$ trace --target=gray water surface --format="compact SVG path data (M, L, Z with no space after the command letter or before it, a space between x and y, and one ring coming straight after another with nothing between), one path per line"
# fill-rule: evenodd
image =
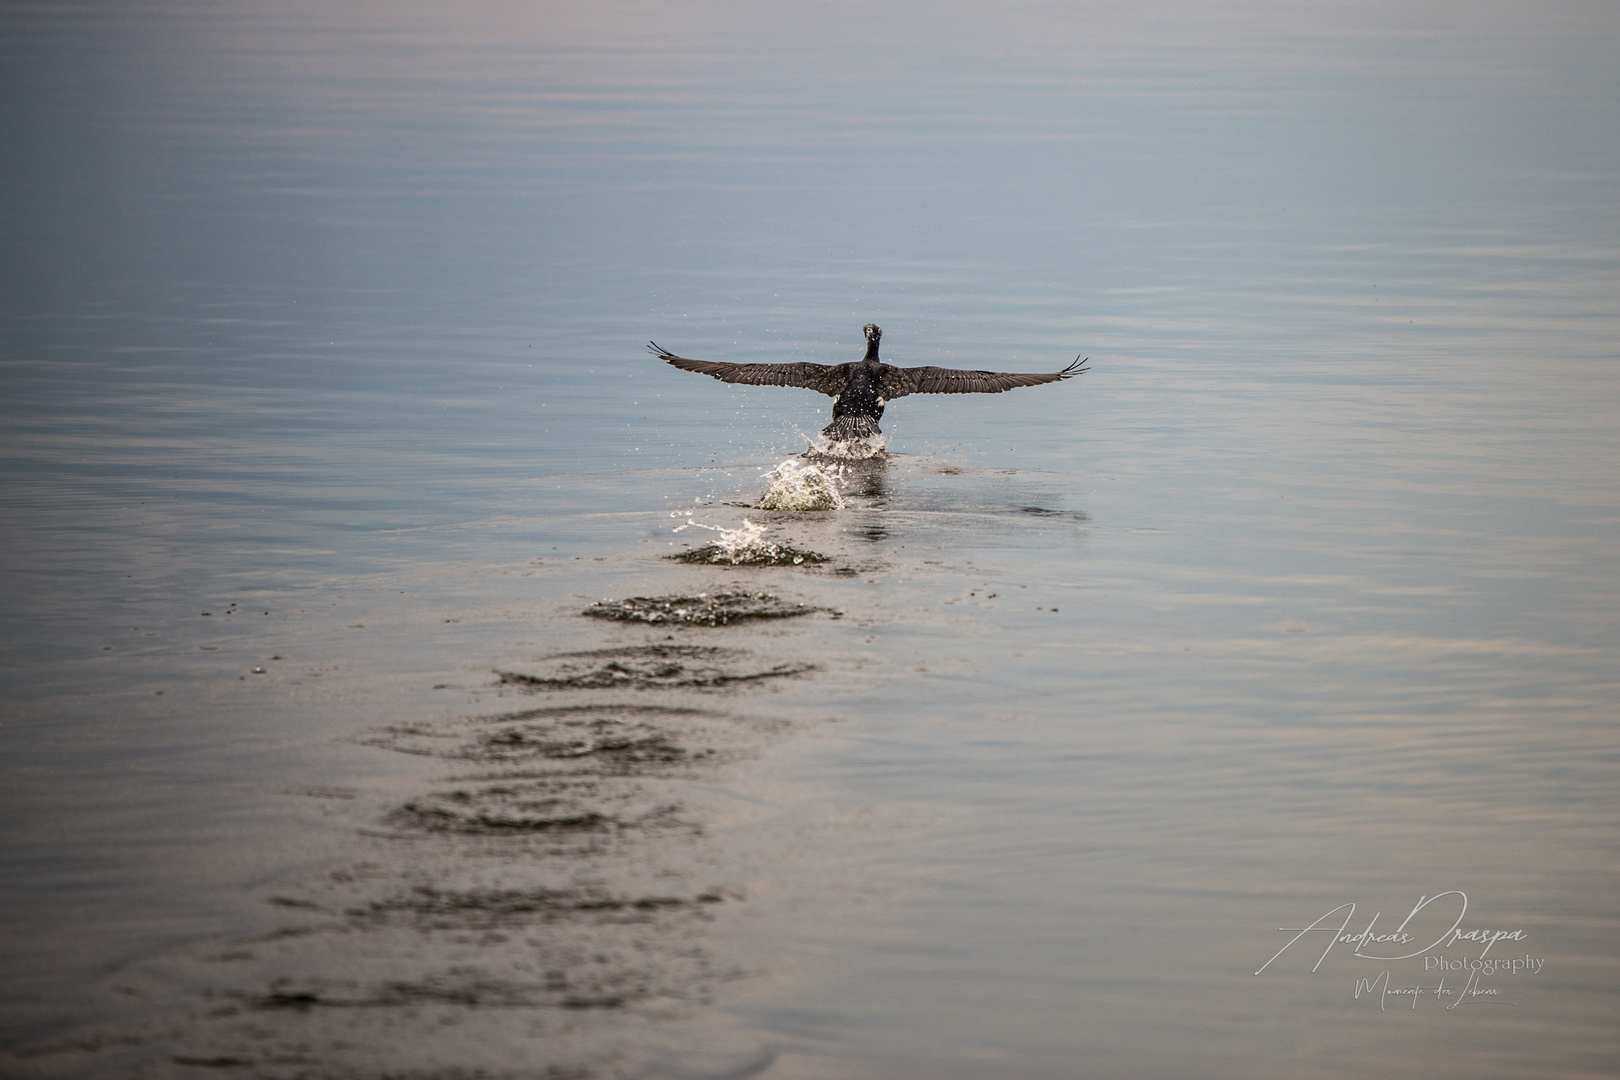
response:
M4 807L0 820L0 1047L6 1075L1028 1077L1610 1076L1620 1069L1616 691L1620 691L1620 143L1611 5L1456 5L866 6L185 3L12 5L1 11L0 514ZM772 469L827 422L831 401L803 390L727 386L659 364L645 341L705 360L846 362L872 321L889 362L1044 372L1089 355L1084 377L1000 396L907 397L887 407L888 458L845 472L843 510L806 514L754 510ZM584 616L599 601L731 593L811 611L721 626L626 623ZM667 560L746 518L825 562L753 569ZM1388 934L1410 919L1414 956L1304 939L1266 963L1312 920Z

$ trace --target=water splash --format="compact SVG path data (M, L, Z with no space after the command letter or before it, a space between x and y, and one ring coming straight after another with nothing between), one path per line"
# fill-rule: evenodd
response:
M690 527L697 527L716 533L715 542L671 557L681 562L725 565L778 566L826 562L826 557L814 552L800 550L765 539L765 528L745 518L738 529L728 529L690 520L673 530L679 532Z
M767 474L769 485L761 501L762 509L794 511L823 511L843 508L844 503L839 490L842 468L825 466L789 458Z
M812 461L842 462L863 461L886 456L886 437L881 433L873 436L844 440L836 440L820 436L808 437L809 445L803 456Z

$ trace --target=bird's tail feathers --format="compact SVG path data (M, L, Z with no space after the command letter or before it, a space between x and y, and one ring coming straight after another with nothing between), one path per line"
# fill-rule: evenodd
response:
M855 415L837 417L820 433L831 441L845 441L868 438L881 435L877 420L870 417Z

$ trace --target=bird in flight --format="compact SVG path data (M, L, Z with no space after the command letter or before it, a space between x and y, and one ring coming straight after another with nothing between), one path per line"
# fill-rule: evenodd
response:
M724 382L808 388L835 398L832 422L821 433L836 442L881 434L878 425L887 402L914 393L999 393L1016 388L1060 381L1089 370L1080 357L1059 372L1026 374L943 368L933 366L897 367L881 362L878 357L882 329L873 323L863 327L867 343L866 355L861 361L834 365L810 363L743 364L694 360L675 355L650 342L648 350L677 368L711 376Z

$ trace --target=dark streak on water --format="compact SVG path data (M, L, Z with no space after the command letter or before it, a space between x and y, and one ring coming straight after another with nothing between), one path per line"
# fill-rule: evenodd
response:
M774 545L768 553L750 554L738 559L717 544L709 544L669 557L675 561L692 564L709 565L789 566L822 563L828 561L826 556L810 551L798 549L785 545Z
M746 621L789 618L811 614L821 609L812 606L782 601L770 593L728 592L690 596L632 597L617 601L599 601L584 611L587 616L619 621L678 626L723 626ZM765 560L741 565L797 565L791 561ZM709 560L683 560L701 564L710 564ZM667 655L678 655L677 650Z

